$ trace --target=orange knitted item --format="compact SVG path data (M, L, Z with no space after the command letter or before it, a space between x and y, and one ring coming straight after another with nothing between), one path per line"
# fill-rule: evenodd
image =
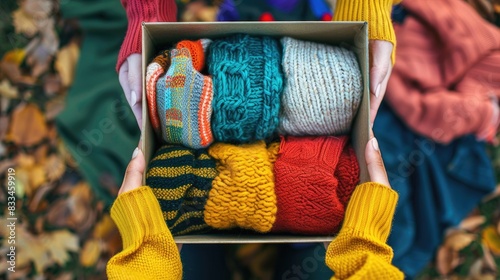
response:
M188 49L191 55L193 66L197 71L201 71L204 67L205 63L205 58L204 49L201 40L193 41L186 40L179 42L176 47L177 49L186 48Z
M164 50L158 55L154 58L152 62L148 65L147 69L146 78L146 95L148 111L149 118L153 129L159 138L161 137L160 128L160 121L157 110L156 97L156 84L160 76L161 76L166 72L169 67L171 62L169 50Z
M275 189L278 206L278 212L272 232L285 232L302 234L329 235L335 234L339 229L343 219L346 205L359 180L359 166L353 149L348 143L348 136L335 137L331 136L319 137L282 137L279 154L274 167L275 179Z

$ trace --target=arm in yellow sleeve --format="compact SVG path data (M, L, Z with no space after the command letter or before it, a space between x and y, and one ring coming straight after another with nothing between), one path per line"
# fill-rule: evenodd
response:
M107 275L109 279L167 279L178 280L182 279L182 266L180 256L178 250L171 234L163 218L159 204L153 193L149 187L141 187L132 191L121 194L114 203L111 212L111 217L115 222L120 232L123 242L123 250L119 253L111 258L107 265Z
M354 192L348 204L342 228L338 235L330 244L326 253L326 263L335 273L333 279L404 279L404 274L391 264L393 256L392 248L385 244L389 235L398 197L397 193L384 185L369 182L358 186Z
M365 21L369 23L369 40L383 40L391 42L394 46L392 56L392 60L394 64L395 58L396 40L391 18L392 6L402 1L400 0L337 0L337 3L333 20L338 21Z

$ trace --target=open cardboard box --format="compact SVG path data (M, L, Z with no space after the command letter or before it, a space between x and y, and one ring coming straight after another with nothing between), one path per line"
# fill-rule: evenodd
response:
M143 93L142 132L141 138L142 142L141 148L145 155L146 163L150 161L159 144L156 140L148 117L145 90L146 67L159 51L163 50L184 39L195 40L202 38L214 39L237 33L244 33L252 35L265 35L279 37L288 36L298 39L328 44L345 46L356 52L363 77L364 89L362 102L355 119L351 134L351 140L360 164L360 181L366 183L369 179L364 157L364 150L369 138L369 86L368 27L365 22L213 22L209 23L143 23L142 54ZM331 241L334 236L312 236L265 234L253 233L243 230L234 230L229 233L219 234L190 235L174 237L176 242L188 244L199 243L205 244L222 243L301 243ZM145 185L145 173L143 181Z

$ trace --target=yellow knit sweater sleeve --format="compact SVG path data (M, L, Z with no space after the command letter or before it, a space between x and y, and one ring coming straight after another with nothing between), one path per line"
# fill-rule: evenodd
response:
M392 56L392 60L394 64L395 58L396 40L391 18L392 5L401 2L401 0L337 0L337 3L333 20L338 21L365 21L369 23L369 39L374 40L383 40L392 42L394 46Z
M123 242L123 251L111 258L107 265L107 275L109 279L167 279L178 280L182 279L182 266L180 256L177 248L172 236L163 219L161 210L158 202L150 188L144 186L132 191L121 194L114 203L111 210L111 217L115 222L120 232Z
M343 225L338 235L330 244L326 253L326 264L336 273L332 279L404 279L404 274L391 264L393 256L392 248L385 244L389 235L398 197L397 193L388 187L375 183L370 182L358 186L354 192L348 204Z

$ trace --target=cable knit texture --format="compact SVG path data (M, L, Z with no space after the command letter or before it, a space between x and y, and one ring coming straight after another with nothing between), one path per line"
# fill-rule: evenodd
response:
M348 134L362 98L363 88L361 72L356 56L353 52L342 47L332 46L285 37L282 39L283 51L282 67L286 78L286 83L282 98L282 109L280 115L279 130L280 134L301 136L306 135L341 135Z
M159 78L161 76L165 73L170 65L170 52L167 50L162 52L154 58L152 62L147 66L146 77L146 94L148 113L151 124L153 129L157 135L160 140L161 137L160 121L157 109L156 98L156 85Z
M473 134L479 137L489 133L493 138L499 122L498 107L498 98L500 98L500 30L479 16L471 6L460 0L439 0L431 2L423 0L403 1L404 8L409 12L403 24L394 25L400 46L397 53L398 62L395 66L388 83L386 99L398 116L414 131L441 143L448 143L464 135Z
M258 141L251 144L236 145L221 143L216 143L209 147L209 154L216 159L218 175L213 182L207 203L204 217L207 224L218 229L227 229L238 227L254 230L260 232L269 232L276 218L277 207L274 186L273 164L279 149L279 143L271 144L268 149L264 141Z
M126 12L128 20L128 28L118 56L116 71L119 72L120 67L127 58L129 56L134 53L142 53L142 22L173 22L177 21L177 7L174 0L120 0Z
M337 0L337 3L333 20L336 21L365 21L369 23L369 40L383 40L391 42L394 46L392 54L392 62L395 63L396 39L391 19L392 6L402 1L400 0Z
M211 144L213 139L210 122L212 113L212 105L213 91L212 80L209 76L205 76L194 69L189 50L185 48L171 50L171 56L172 58L170 67L164 76L159 79L157 83L157 103L163 139L166 143L175 144L182 144L190 148L197 149L204 148Z
M213 76L214 86L214 95L212 127L216 141L232 143L246 143L267 138L272 135L277 127L280 107L280 98L283 88L283 76L280 64L281 51L277 40L270 37L256 37L239 34L215 41L210 45L207 61L209 73Z
M374 183L366 183L357 187L352 196L347 207L344 223L340 232L330 244L326 253L326 264L336 273L332 279L404 279L404 274L391 264L393 253L392 249L386 244L390 231L398 197L396 192L385 186Z
M114 203L111 209L111 217L116 224L120 232L123 242L123 250L111 258L107 265L107 277L111 280L154 279L159 279L178 280L182 279L182 266L180 256L171 234L163 220L161 211L157 201L149 187L141 187L135 190L121 194Z
M189 233L208 231L208 227L203 218L203 213L208 196L213 180L217 174L215 160L208 156L207 151L202 149L196 150L189 149L182 146L167 145L160 148L156 153L150 163L146 175L146 182L152 189L161 206L163 212L163 216L169 228L174 235L181 235Z
M349 144L348 136L336 137L290 137L282 137L279 153L274 168L276 183L275 189L278 205L278 211L276 221L273 228L273 232L286 232L315 235L333 235L338 231L344 216L345 207L359 180L359 166L353 149Z

